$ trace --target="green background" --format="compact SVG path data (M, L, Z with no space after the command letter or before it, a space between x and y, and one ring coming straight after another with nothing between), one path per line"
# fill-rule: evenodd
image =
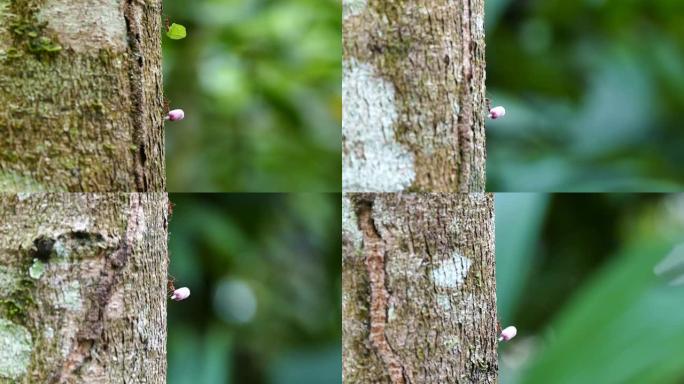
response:
M523 192L592 191L632 191L636 192L681 191L684 187L684 130L681 122L684 109L684 2L680 0L486 0L487 92L494 105L504 105L508 111L505 118L487 123L488 177L487 190Z
M500 194L495 195L498 316L502 326L515 325L518 329L518 337L500 346L500 380L502 384L548 384L624 383L674 384L684 382L684 285L670 285L684 274L684 247L679 250L680 265L664 274L655 273L655 268L676 246L684 244L684 195L632 194Z
M175 287L188 286L192 295L183 302L168 301L168 384L221 384L225 383L274 384L339 384L341 376L341 238L340 194L171 194L170 199L175 205L169 228L170 273L175 280Z
M181 41L163 37L165 94L171 109L182 108L186 114L185 120L166 124L167 174L169 191L268 192L298 191L305 192L336 192L341 190L341 2L337 0L165 0L163 10L171 23L178 23L187 27L187 37Z

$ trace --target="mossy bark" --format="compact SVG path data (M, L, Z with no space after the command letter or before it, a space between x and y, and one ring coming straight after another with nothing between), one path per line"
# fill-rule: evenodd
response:
M167 233L168 203L166 193L123 194L34 193L30 194L0 194L0 283L0 383L165 383L166 371Z
M437 192L483 192L485 187L485 164L486 156L484 123L486 115L485 74L484 0L451 1L447 0L414 1L398 0L344 0L343 47L343 190L352 192L432 191Z
M163 91L161 73L161 0L0 0L0 191L8 192L35 191L77 191L100 192L165 191L165 176L163 126Z
M427 194L345 194L343 200L343 383L406 383L496 383L498 373L494 243L493 200L490 194Z

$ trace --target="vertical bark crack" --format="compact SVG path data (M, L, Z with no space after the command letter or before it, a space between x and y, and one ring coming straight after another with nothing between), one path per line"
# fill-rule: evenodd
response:
M140 26L136 16L139 16L135 8L136 7L135 0L126 0L124 7L124 15L126 23L129 48L128 54L129 56L129 76L131 103L131 116L133 123L133 138L136 149L135 162L134 166L135 172L135 180L137 191L142 192L146 191L148 182L146 172L145 174L146 152L144 137L144 120L145 110L144 105L143 74L144 58L140 43L141 35Z
M398 355L392 350L385 333L385 328L387 321L389 294L386 286L385 271L385 243L378 232L373 219L372 211L373 205L372 200L359 200L354 201L356 214L358 219L358 226L363 236L363 249L366 267L370 283L370 331L369 338L371 345L385 366L392 384L412 384L412 373L404 365Z
M473 145L474 126L471 126L473 119L474 102L472 94L473 84L473 75L471 49L471 45L473 38L470 24L472 21L471 7L470 0L463 2L461 21L461 42L460 46L462 50L462 73L463 89L460 94L461 113L459 117L458 126L459 155L460 159L459 180L459 192L469 192L472 185L471 175L475 155Z

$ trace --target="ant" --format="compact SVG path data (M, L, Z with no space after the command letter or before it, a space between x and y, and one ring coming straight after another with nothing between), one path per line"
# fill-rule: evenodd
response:
M176 290L174 283L175 283L175 279L172 275L168 275L167 288L168 292L166 293L171 294Z

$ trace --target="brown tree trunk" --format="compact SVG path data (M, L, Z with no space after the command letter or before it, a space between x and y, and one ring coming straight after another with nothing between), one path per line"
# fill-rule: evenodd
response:
M0 341L0 383L166 383L167 222L168 201L165 193L125 194L35 194L0 194Z
M493 206L492 196L488 194L346 194L343 200L343 383L407 383L495 383L497 379L497 349Z
M485 144L484 121L486 115L485 86L484 0L451 1L447 0L412 1L398 0L343 0L343 190L348 191L370 191L387 192L404 191L479 192L485 189Z
M165 191L161 60L161 0L0 0L0 191L10 192L35 191Z

